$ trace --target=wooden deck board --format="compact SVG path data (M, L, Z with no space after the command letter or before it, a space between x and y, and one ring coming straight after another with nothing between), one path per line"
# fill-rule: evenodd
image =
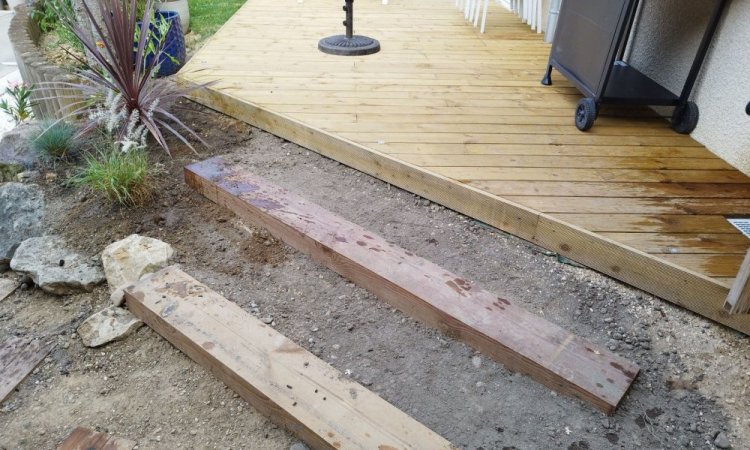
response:
M316 48L318 38L340 31L342 16L337 0L319 0L266 2L249 0L188 64L180 76L187 81L218 81L212 88L195 94L203 103L370 174L538 244L744 332L750 334L750 316L727 316L722 307L729 281L739 269L739 255L750 243L726 221L725 216L750 216L750 178L737 171L692 139L670 131L666 120L647 109L605 107L590 133L578 133L573 124L573 106L579 97L572 85L555 72L551 88L539 85L550 46L492 1L487 33L483 35L467 24L451 2L439 0L392 0L388 6L372 1L357 6L357 31L380 39L384 50L368 57L345 58L322 54ZM296 29L293 38L287 32L288 26Z

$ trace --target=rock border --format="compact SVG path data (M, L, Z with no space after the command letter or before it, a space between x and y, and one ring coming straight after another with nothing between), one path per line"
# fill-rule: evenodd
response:
M70 82L73 78L69 73L48 61L44 56L38 46L42 33L37 23L30 16L30 9L26 6L20 6L15 9L15 13L10 25L9 34L11 45L17 61L19 70L25 83L36 85L38 89L43 83L62 82ZM44 91L38 90L31 95L35 103L33 109L37 118L62 118L67 107L81 98L80 92L74 89L45 86Z

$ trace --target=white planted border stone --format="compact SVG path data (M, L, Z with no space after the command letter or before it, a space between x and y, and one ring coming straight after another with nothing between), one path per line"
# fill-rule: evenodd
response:
M102 261L105 273L110 289L112 303L116 306L121 306L124 302L123 288L138 281L144 276L155 272L167 266L174 252L172 246L160 240L134 234L122 240L113 243L106 247L102 254Z
M78 327L77 332L86 346L91 347L98 347L108 343L123 339L132 334L144 324L128 311L122 308L112 306L101 311L91 316Z
M17 272L26 273L30 276L36 285L46 292L57 295L65 295L93 291L95 286L102 283L105 279L102 269L98 266L90 263L91 259L76 253L69 249L64 239L58 236L44 236L25 240L16 250L10 263L11 269Z

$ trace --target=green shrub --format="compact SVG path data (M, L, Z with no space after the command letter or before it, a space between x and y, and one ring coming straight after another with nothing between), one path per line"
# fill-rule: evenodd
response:
M51 47L62 47L64 51L73 51L76 57L83 56L83 47L72 32L70 28L60 21L60 11L71 11L73 8L72 0L37 0L33 8L30 13L32 19L37 22L42 32L53 34L56 38L48 44Z
M140 205L152 198L155 180L155 169L150 165L146 151L142 149L137 149L126 152L122 152L115 144L108 144L94 154L87 154L84 159L84 166L80 173L73 179L74 183L80 186L86 186L96 193L102 195L109 200L127 206L135 206Z
M24 83L12 83L5 88L4 94L11 99L9 100L5 98L0 99L0 111L7 115L17 124L30 119L34 116L33 111L33 103L31 96L34 90L34 85L30 86Z
M65 159L73 153L78 143L76 138L77 130L74 126L65 122L43 121L38 132L32 135L31 147L40 155L45 159L52 160Z
M70 0L40 0L35 3L33 8L30 13L32 19L36 21L42 32L46 33L55 29L59 24L59 19L58 15L53 7L55 2L59 3L60 7L72 8L72 4Z

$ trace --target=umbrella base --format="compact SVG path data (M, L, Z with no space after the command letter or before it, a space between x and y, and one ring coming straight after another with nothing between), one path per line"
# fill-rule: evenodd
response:
M337 35L324 38L320 40L318 46L319 50L325 53L336 55L349 56L359 56L373 54L380 51L380 45L379 41L365 36L355 35L349 38L345 35Z

